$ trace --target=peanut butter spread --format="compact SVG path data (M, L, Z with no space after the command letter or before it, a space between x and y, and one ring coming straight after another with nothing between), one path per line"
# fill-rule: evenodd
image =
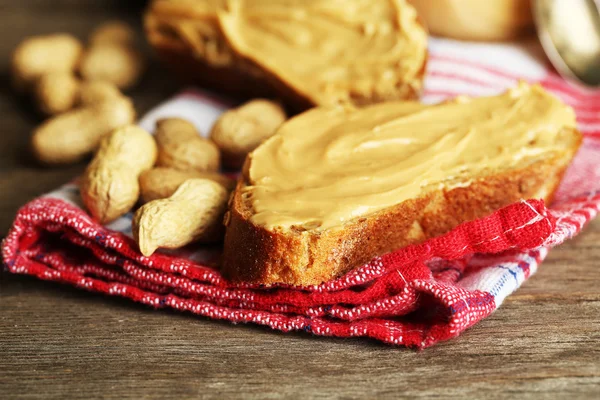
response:
M346 102L355 102L353 98L394 98L403 82L421 81L416 78L423 66L426 56L426 32L416 19L416 11L403 0L276 0L262 1L242 0L236 2L230 1L228 10L220 11L219 17L222 28L234 49L273 73L314 104L329 105Z
M316 105L333 105L343 103L363 104L392 99L412 98L421 88L423 71L427 56L427 33L417 19L416 10L404 0L161 0L154 3L150 15L170 26L203 58L213 65L247 69L249 73L259 75L266 73L265 78Z
M412 102L389 102L358 109L339 106L334 108L318 108L305 112L282 125L276 134L251 153L244 173L248 182L242 196L253 208L252 222L270 229L285 229L290 228L322 230L341 225L351 219L367 215L421 195L431 190L469 185L472 179L520 165L525 166L538 159L559 155L566 145L560 141L563 127L575 127L574 111L538 86L520 85L499 96L469 99L459 98L453 101L430 106Z

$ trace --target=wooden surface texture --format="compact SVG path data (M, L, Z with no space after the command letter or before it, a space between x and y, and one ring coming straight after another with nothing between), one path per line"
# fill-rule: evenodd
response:
M0 274L0 398L118 398L278 398L380 397L469 398L600 398L600 221L590 224L581 236L553 251L538 273L490 317L458 338L421 352L386 346L364 340L346 340L312 337L305 334L281 334L253 326L228 324L168 311L155 311L143 306L21 276ZM28 157L27 145L31 130L40 120L25 101L18 99L9 91L7 70L9 53L24 36L59 31L70 31L83 38L97 23L112 18L123 18L138 25L143 1L49 1L0 0L0 235L6 235L18 206L74 177L84 165L55 169L38 168ZM177 85L155 63L132 95L141 114L177 90Z

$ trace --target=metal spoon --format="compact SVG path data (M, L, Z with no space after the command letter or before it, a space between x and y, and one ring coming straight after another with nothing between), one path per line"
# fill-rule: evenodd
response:
M532 0L533 14L541 44L551 62L560 74L575 83L589 87L600 88L600 0Z

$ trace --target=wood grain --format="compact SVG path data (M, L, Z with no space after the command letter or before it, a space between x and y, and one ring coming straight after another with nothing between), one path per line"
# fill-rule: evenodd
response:
M110 298L50 283L4 273L0 274L0 398L115 398L240 398L317 397L526 398L598 398L600 394L600 325L600 220L591 224L581 236L553 251L539 272L489 318L466 332L463 336L421 352L391 347L364 340L319 338L303 334L282 334L249 325L236 326L176 312L158 311L120 299ZM16 99L7 86L8 54L24 35L67 30L83 37L99 22L116 16L136 23L143 2L102 1L0 1L0 234L6 234L18 206L72 178L82 169L82 165L61 169L41 169L28 159L26 149L29 133L38 120L25 101ZM133 96L140 113L146 111L178 88L155 63Z

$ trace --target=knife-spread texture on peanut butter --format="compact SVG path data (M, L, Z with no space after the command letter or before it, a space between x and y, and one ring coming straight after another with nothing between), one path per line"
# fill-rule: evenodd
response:
M370 214L432 190L450 188L465 184L465 176L485 177L486 173L516 167L525 160L529 163L562 151L561 136L566 128L575 127L575 116L573 110L539 87L522 84L499 96L458 100L429 106L413 102L388 102L360 109L346 107L318 108L301 114L283 125L276 134L251 153L245 169L247 184L242 195L253 207L252 222L269 229L290 227L322 230L341 225L354 218Z
M182 47L191 47L196 57L215 67L229 67L266 82L281 96L294 96L311 105L333 105L341 103L368 104L386 100L414 98L420 92L427 55L427 33L418 21L416 10L404 0L198 0L194 1L174 0L155 0L146 18L150 41L159 48L165 41L180 38Z

